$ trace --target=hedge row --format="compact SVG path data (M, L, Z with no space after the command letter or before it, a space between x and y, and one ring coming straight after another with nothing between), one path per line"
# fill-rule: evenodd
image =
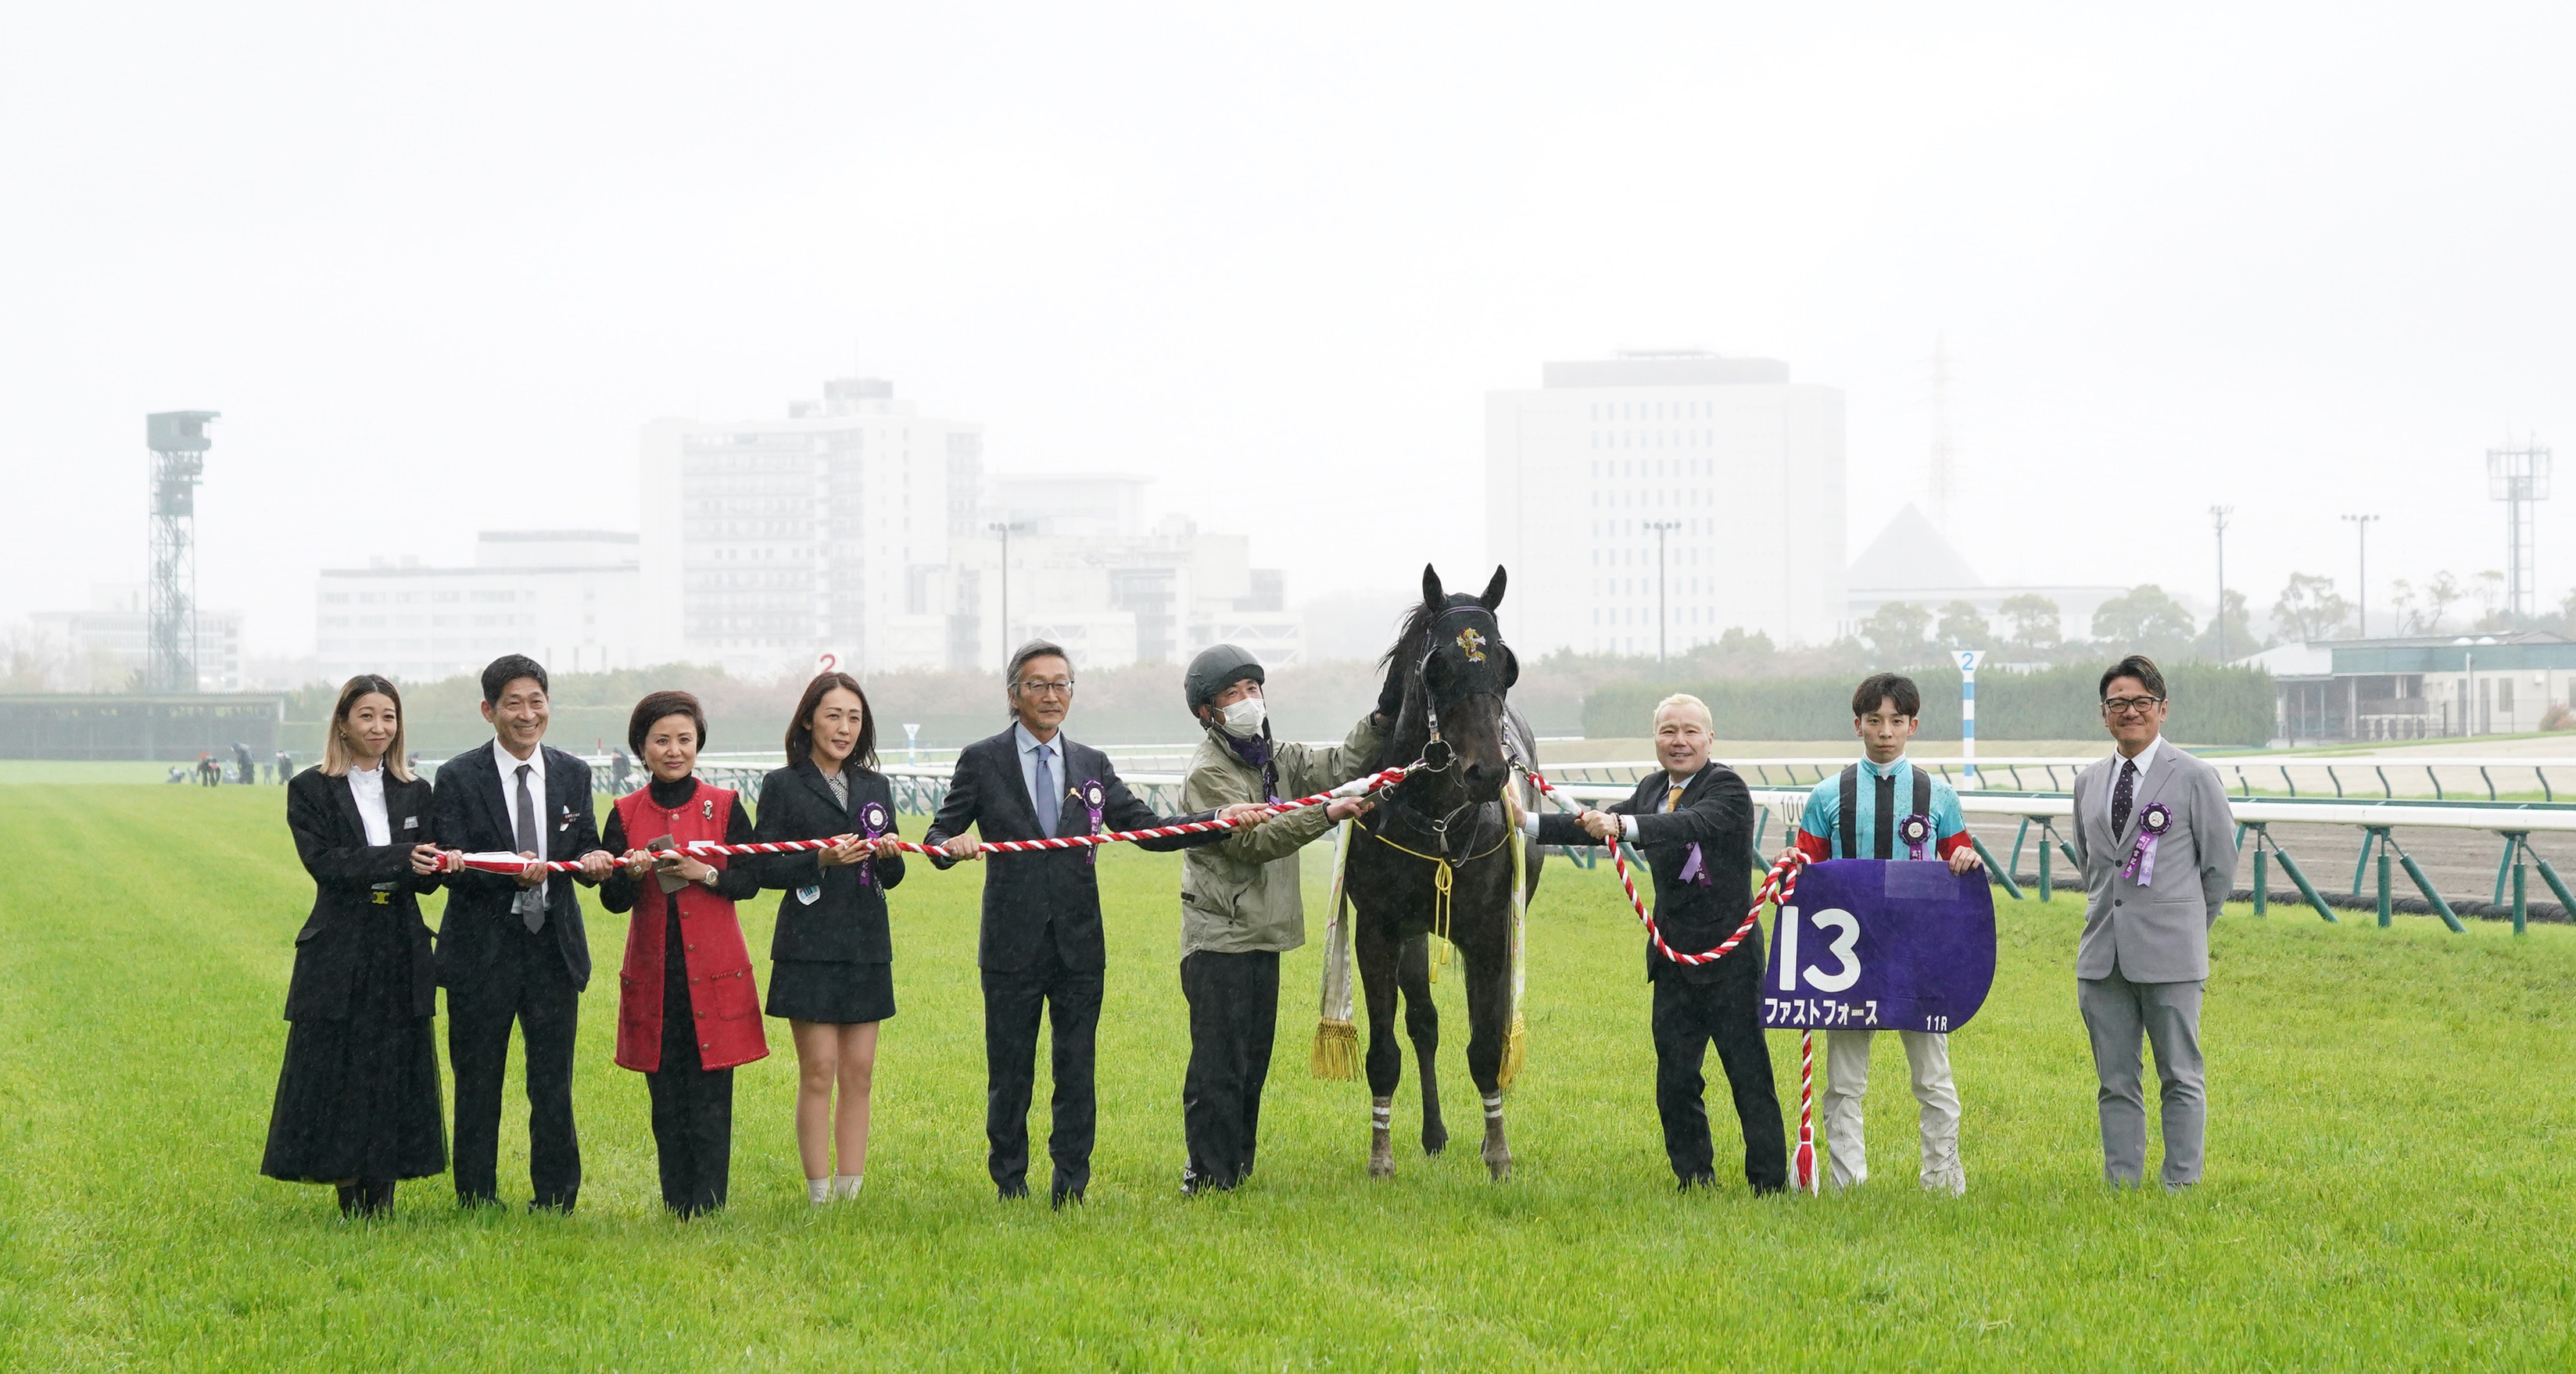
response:
M1584 734L1598 738L1636 737L1647 733L1655 703L1676 691L1692 693L1708 703L1722 740L1833 740L1849 733L1854 678L1738 678L1696 683L1623 683L1603 685L1587 696L1583 710ZM2026 672L1987 669L1978 675L1978 733L1981 740L2079 740L2102 735L2097 688L2100 665L2064 665ZM2262 745L2272 736L2275 722L2274 680L2265 670L2196 663L2166 669L2171 711L2166 731L2175 740L2196 745ZM1923 739L1956 740L1960 734L1959 674L1944 664L1908 671L1923 689Z

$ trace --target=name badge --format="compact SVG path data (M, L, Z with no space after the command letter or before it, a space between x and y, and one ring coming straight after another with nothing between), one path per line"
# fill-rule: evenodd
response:
M823 889L818 885L809 885L796 890L795 895L802 904L811 905L819 900Z
M406 816L403 822L403 828L407 830L418 829L418 820L417 816Z

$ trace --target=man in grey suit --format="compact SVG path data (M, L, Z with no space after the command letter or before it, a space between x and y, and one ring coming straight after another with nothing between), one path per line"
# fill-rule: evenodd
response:
M2155 1051L2165 1152L2161 1179L2168 1191L2194 1185L2202 1173L2205 1102L2199 1019L2208 965L2208 934L2232 888L2236 859L2232 815L2217 770L2159 738L2167 714L2165 681L2151 658L2131 654L2105 672L2100 682L2101 710L2116 753L2078 774L2073 791L2075 847L2087 890L2087 911L2077 959L2078 1003L2089 1034L2099 1084L2097 1097L2106 1179L2115 1186L2135 1186L2143 1178L2146 1144L2140 1056L2142 1034Z

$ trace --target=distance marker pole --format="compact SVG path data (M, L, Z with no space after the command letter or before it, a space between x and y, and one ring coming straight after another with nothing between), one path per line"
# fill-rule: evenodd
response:
M1976 729L1975 671L1985 652L1978 649L1961 649L1953 652L1962 674L1961 716L1963 777L1962 788L1973 790L1981 787L1975 760Z

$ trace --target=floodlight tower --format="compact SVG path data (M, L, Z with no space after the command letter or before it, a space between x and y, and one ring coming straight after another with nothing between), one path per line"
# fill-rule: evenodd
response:
M2518 621L2533 614L2532 600L2535 593L2533 519L2533 504L2549 497L2552 451L2527 440L2523 446L2489 449L2486 456L2490 498L2508 504L2508 556L2507 611Z
M220 417L218 412L184 411L147 414L147 445L152 454L151 472L146 691L192 694L198 690L193 497L211 441L205 431L207 423Z

